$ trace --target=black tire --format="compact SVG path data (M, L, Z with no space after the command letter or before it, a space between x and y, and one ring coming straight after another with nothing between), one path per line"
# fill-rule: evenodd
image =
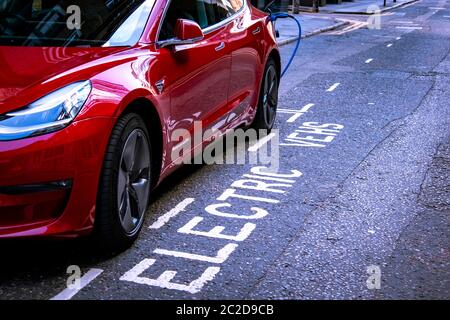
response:
M270 133L273 128L275 122L278 102L278 96L279 82L280 78L278 69L276 64L274 60L270 58L267 63L263 74L263 78L261 86L256 115L251 126L251 128L258 130L267 130L267 133ZM272 85L267 82L269 81L274 81L273 86L273 90L271 94L267 89ZM272 117L270 118L268 112L271 112Z
M140 116L134 113L130 113L125 115L119 119L112 132L109 143L106 150L98 192L94 234L95 239L101 250L108 253L113 252L119 252L131 246L138 236L143 224L145 212L148 208L150 195L151 175L151 160L152 152L149 136L145 124ZM136 199L138 198L138 193L133 188L133 196L130 196L131 192L128 188L132 189L131 174L132 169L126 173L123 168L125 161L125 147L131 151L130 138L135 140L133 155L139 154L138 149L139 144L139 151L148 155L148 192L141 190L140 194L146 194L146 202L139 203ZM132 231L125 229L123 220L121 216L122 208L121 203L126 205L126 212L131 211L142 212L141 208L145 207L139 222L136 222L136 229ZM136 162L142 163L147 163L147 158L136 160L139 157L127 157L127 159L133 159L131 168L137 167ZM139 170L139 181L143 180L147 177L147 173L142 170L142 174L144 178L140 178L141 170ZM125 188L123 192L119 192L119 184ZM125 182L123 178L127 173L128 176ZM137 221L138 218L133 217L132 222ZM148 144L148 150L144 148ZM122 193L120 200L119 193ZM122 199L126 197L128 201Z

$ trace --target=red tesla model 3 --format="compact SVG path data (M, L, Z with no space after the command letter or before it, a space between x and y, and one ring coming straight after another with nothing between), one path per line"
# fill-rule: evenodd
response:
M201 121L204 130L214 128L223 131L239 127L272 129L276 113L280 67L280 58L276 43L274 28L267 15L244 0L2 0L0 7L0 238L18 238L42 236L69 237L91 234L111 248L124 248L134 241L142 226L151 191L179 165L169 156L177 142L170 139L172 131L179 129L193 130L194 121Z

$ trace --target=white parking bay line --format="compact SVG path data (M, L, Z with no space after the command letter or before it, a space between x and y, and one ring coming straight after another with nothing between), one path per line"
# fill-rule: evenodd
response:
M280 108L282 109L277 109L277 113L293 114L299 113L301 111L297 110L289 109L284 109Z
M306 105L300 110L298 111L301 113L305 113L309 111L314 105L315 107L315 104L314 103L310 103Z
M58 301L69 300L72 298L80 291L90 283L104 271L101 269L90 269L85 275L81 277L80 282L80 286L76 288L67 288L49 300L56 300Z
M367 60L364 62L367 64L371 63L374 59L371 58Z
M287 120L288 123L292 123L294 122L300 117L304 114L308 112L315 104L311 103L305 105L302 109L297 111L292 117Z
M304 114L305 113L301 113L299 112L295 114L287 120L288 123L292 123L294 122Z
M272 133L267 136L259 140L253 145L249 147L248 151L251 152L257 152L260 148L266 144L275 137L275 133Z
M412 30L422 30L422 27L410 26L398 26L395 28L399 29Z
M332 85L327 91L328 92L333 92L340 84L341 83L336 83Z
M181 212L185 211L186 207L194 202L196 200L193 198L187 198L175 206L173 209L159 217L156 222L154 222L150 227L149 225L149 229L158 229L162 227L172 218L176 216Z

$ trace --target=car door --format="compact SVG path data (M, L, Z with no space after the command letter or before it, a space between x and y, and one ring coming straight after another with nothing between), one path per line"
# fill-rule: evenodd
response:
M226 25L222 25L215 18L215 0L172 0L167 11L165 19L162 25L159 40L167 40L174 36L170 31L177 19L188 19L197 22L202 28L204 32L204 40L192 44L173 47L160 48L158 62L165 72L163 78L159 80L159 85L164 84L165 90L170 90L171 106L169 125L169 133L179 129L185 129L193 132L195 122L201 121L203 131L212 127L224 127L226 120L226 112L228 104L228 87L230 78L231 58L226 43ZM180 141L169 141L170 150L180 147Z
M235 17L232 28L228 35L228 43L232 62L231 67L229 93L229 102L233 109L233 113L230 116L230 121L239 116L245 116L250 107L255 107L258 98L259 86L262 71L262 56L261 52L263 39L263 25L261 19L253 19L250 8L245 0L220 0L231 12Z

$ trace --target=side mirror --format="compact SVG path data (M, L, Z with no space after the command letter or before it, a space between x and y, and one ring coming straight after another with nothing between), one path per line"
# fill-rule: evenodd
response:
M157 44L161 48L171 46L183 45L192 44L202 40L204 37L201 27L195 22L191 20L183 19L178 19L175 28L175 38L162 41Z
M191 20L183 19L178 19L176 24L175 31L175 35L177 39L184 41L198 41L202 40L204 36L200 26L195 22Z

